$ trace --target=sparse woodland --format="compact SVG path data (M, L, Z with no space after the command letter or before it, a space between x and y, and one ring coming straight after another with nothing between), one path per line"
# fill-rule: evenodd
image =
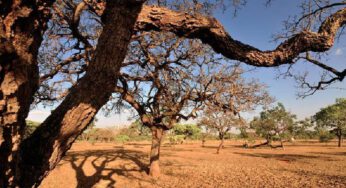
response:
M122 109L129 108L133 110L143 126L148 127L152 134L149 175L160 176L159 159L162 136L182 120L187 120L209 112L231 113L227 117L234 121L240 120L242 112L251 110L257 106L266 105L272 101L263 84L255 80L247 80L242 77L243 71L250 71L251 67L284 67L288 70L282 76L291 77L300 84L299 95L305 97L327 88L335 83L343 81L346 75L346 69L336 69L320 56L331 49L343 33L346 22L346 1L312 0L302 0L300 14L286 20L283 33L274 37L280 43L275 49L264 51L233 38L213 15L215 10L236 11L245 6L246 0L194 0L190 1L140 0L17 0L15 1L0 1L0 128L0 187L38 187L43 179L55 168L78 137L94 119L97 112L102 109L109 113L118 112ZM321 110L313 119L319 127L324 127L326 123L334 129L340 144L344 133L344 110L344 100L340 99L334 105ZM28 137L25 132L29 125L26 121L29 111L36 105L57 106L50 115ZM301 74L293 69L297 62L319 68L321 75L314 79L310 78L308 74ZM222 136L231 124L225 119L223 130L217 128ZM272 0L263 0L265 4L270 4ZM203 122L209 125L210 118Z

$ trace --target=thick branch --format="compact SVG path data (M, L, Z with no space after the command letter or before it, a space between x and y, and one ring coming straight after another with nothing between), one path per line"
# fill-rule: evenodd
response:
M283 42L275 49L271 51L262 51L256 48L233 39L216 19L203 16L198 14L192 15L186 13L176 12L163 7L149 6L145 6L142 10L136 25L136 30L147 31L151 30L172 32L180 36L190 38L198 38L204 43L209 44L216 52L220 53L229 59L238 60L254 66L270 67L293 63L293 59L297 57L301 53L310 51L317 52L323 52L329 50L334 43L334 38L339 28L343 26L346 22L346 7L333 14L324 21L320 27L318 32L304 31Z

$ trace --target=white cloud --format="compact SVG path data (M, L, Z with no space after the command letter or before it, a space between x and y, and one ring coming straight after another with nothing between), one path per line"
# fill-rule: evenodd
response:
M337 48L335 52L335 56L336 54L338 56L343 54L343 49L339 48Z

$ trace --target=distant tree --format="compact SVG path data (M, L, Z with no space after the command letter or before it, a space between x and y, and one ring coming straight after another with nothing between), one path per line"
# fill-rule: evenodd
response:
M259 117L255 117L250 123L250 127L256 130L256 134L266 139L266 142L259 145L256 145L252 147L256 147L264 145L268 145L272 147L272 141L276 139L280 140L281 144L281 147L283 147L283 139L287 138L292 135L292 130L295 125L295 122L296 116L287 111L282 103L278 103L274 108L262 111Z
M40 124L41 123L29 120L26 120L26 125L25 129L24 138L26 138L30 136Z
M78 138L81 140L88 141L91 139L91 136L95 131L96 122L99 120L96 118L94 118L89 124L85 130L83 132Z
M328 142L332 140L335 136L335 134L331 132L331 131L324 127L316 127L316 134L319 140L319 142Z
M130 129L136 132L137 132L138 136L146 136L150 135L150 131L151 132L149 128L143 125L140 119L137 119L133 122L132 122L129 128Z
M338 138L338 147L341 147L342 143L343 136L346 134L346 98L339 98L338 100L337 98L335 104L327 106L328 107L323 108L318 112L314 115L314 119L316 122L318 127L321 127L326 128L332 131Z
M216 130L212 129L200 122L199 121L197 125L201 128L201 135L202 147L206 146L205 145L206 140L210 137L212 137L215 131Z
M242 112L250 111L261 105L266 105L272 102L272 99L266 91L266 86L255 81L247 81L239 75L243 72L240 70L234 70L234 72L238 72L234 78L235 79L227 80L223 78L228 76L221 74L217 75L215 79L219 80L214 88L218 91L225 91L223 92L218 92L212 97L217 100L209 102L203 110L202 118L200 120L199 124L214 130L218 132L220 143L216 153L219 153L221 148L223 148L223 145L225 137L228 134L232 127L239 127L245 124L245 122L241 117Z
M292 126L290 132L291 130L292 136L294 136L296 138L311 139L315 137L316 137L316 131L312 129L314 126L314 124L311 118L306 118L306 119L296 122L295 126Z
M132 124L128 126L124 126L120 129L118 131L117 129L116 140L122 140L122 138L128 138L123 140L130 141L135 141L150 140L151 136L151 130L147 127L142 125L141 121L137 120L135 120L135 121L131 123Z
M247 130L247 127L245 126L241 126L240 128L239 126L240 135L239 133L239 138L244 138L245 139L249 138L249 134Z
M183 142L185 142L187 138L198 139L200 137L201 133L201 128L194 124L176 124L173 129L174 134L177 135L184 135L182 143Z
M200 124L202 124L211 129L217 130L220 141L220 143L217 149L217 154L219 154L221 148L223 148L224 141L226 134L230 131L232 127L240 127L241 124L244 124L244 122L240 117L235 115L234 112L228 111L214 111L209 109L204 112L204 117L200 120Z

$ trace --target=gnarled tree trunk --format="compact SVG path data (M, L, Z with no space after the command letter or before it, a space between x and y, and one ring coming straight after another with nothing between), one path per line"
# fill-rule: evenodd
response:
M42 35L46 28L47 22L50 17L50 13L49 8L54 1L42 0L33 1L31 0L26 1L19 0L15 1L0 1L0 94L0 122L2 133L0 136L0 187L15 187L18 175L18 169L17 162L19 158L20 143L24 133L25 125L25 120L27 116L35 93L38 87L38 75L37 56L40 45L42 41Z
M164 131L161 127L152 126L151 128L152 134L152 142L150 156L150 164L149 175L155 177L161 176L160 175L159 159L160 153L160 149Z
M88 68L84 77L78 81L77 85L70 89L70 93L65 99L30 137L23 141L21 145L21 159L19 166L21 171L20 182L20 187L27 187L38 186L42 180L58 163L75 140L93 119L98 110L106 103L113 92L117 82L117 77L122 63L126 55L128 45L133 31L133 27L141 8L142 2L138 1L126 1L120 0L118 1L108 1L106 10L103 16L104 29L99 39L96 51L93 59Z

